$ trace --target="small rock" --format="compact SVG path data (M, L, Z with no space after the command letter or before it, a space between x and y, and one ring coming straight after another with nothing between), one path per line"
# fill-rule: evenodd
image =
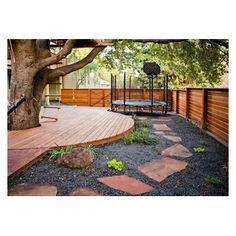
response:
M89 166L94 160L94 159L90 153L90 152L82 148L76 148L78 149L74 149L71 153L63 155L58 157L57 162L57 164L62 165L66 167L73 168L85 168Z

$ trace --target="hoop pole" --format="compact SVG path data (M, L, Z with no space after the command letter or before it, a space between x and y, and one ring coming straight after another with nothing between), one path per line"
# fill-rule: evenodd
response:
M113 110L113 76L111 72L111 110Z
M124 107L124 114L125 112L126 97L126 72L124 72L124 88L123 86L124 92L124 105L123 103Z
M165 109L165 115L167 113L168 103L168 75L166 75L165 78L165 100L166 104Z
M129 101L131 98L131 75L129 78Z
M153 113L153 74L151 77L151 113Z
M114 87L115 91L115 100L117 100L117 94L116 81L116 74L114 77L114 85L115 89Z

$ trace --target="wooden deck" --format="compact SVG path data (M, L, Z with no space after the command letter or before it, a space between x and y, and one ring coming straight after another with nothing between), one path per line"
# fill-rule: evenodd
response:
M40 123L43 126L26 130L12 131L8 131L8 176L12 176L31 164L48 150L53 148L64 147L69 145L76 146L83 144L92 144L94 145L108 143L119 139L133 129L134 123L130 117L120 114L107 111L103 108L95 108L71 106L63 106L59 114L57 122L47 119L42 119ZM58 112L54 110L46 113L49 116L53 116Z

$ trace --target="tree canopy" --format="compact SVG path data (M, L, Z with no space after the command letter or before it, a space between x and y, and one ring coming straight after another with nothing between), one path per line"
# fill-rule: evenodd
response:
M191 40L178 40L166 43L157 42L154 40L113 40L113 47L108 47L95 59L100 65L110 70L125 71L129 70L137 76L143 75L142 68L144 63L148 61L153 61L159 64L163 73L169 74L170 78L170 84L180 87L188 85L193 86L214 86L221 83L222 77L226 71L228 63L228 44L227 40Z

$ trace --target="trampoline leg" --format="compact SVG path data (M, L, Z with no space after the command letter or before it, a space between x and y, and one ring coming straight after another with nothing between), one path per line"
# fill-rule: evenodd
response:
M165 114L167 114L167 104L165 107Z

